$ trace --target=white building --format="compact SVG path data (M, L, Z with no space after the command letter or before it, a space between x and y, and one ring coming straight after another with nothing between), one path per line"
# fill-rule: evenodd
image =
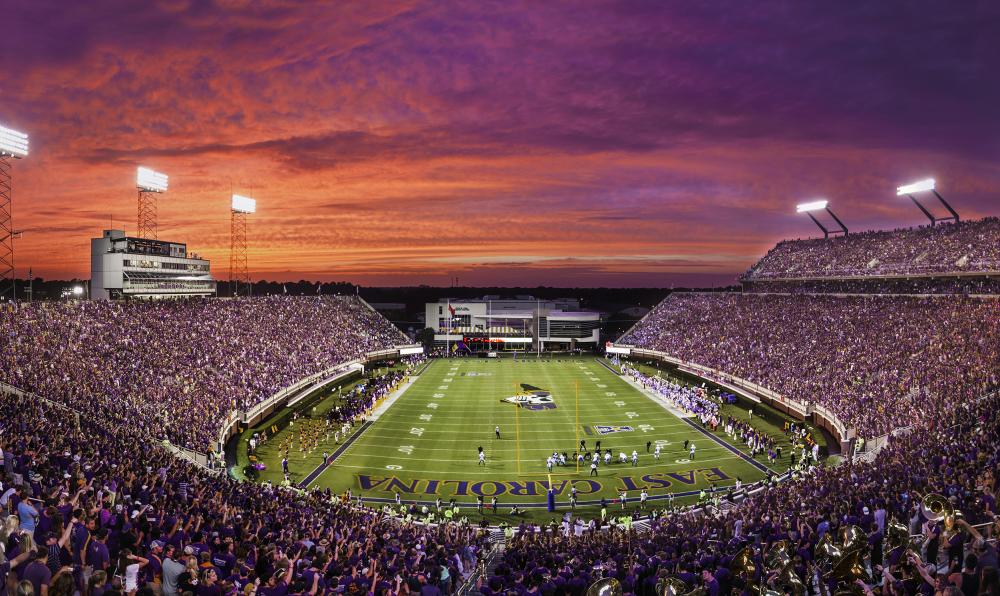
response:
M118 299L128 297L155 298L169 298L214 295L216 284L210 273L210 262L193 254L189 255L185 244L158 240L128 237L123 230L104 230L102 237L91 239L91 299L97 300Z
M425 324L435 330L434 340L437 347L454 345L472 352L495 351L560 351L580 348L590 350L598 345L601 313L580 310L579 300L572 299L537 300L529 296L507 299L488 296L481 299L443 299L426 305Z

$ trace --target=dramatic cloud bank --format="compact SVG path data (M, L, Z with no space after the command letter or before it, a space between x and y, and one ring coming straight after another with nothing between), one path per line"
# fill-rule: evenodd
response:
M139 163L169 174L171 188L159 205L161 237L182 241L213 260L216 276L225 277L228 260L228 197L232 191L256 197L259 208L251 223L250 266L255 278L348 280L368 284L447 284L454 275L464 284L634 285L727 283L778 239L815 234L813 223L793 213L798 201L823 196L854 230L922 224L921 213L893 193L897 184L932 175L965 218L1000 214L1000 5L992 2L532 2L316 2L216 0L69 2L37 0L8 7L0 47L5 72L0 87L0 123L31 133L32 154L15 165L15 224L27 231L17 245L18 271L51 277L89 274L89 239L111 224L135 230L134 170Z

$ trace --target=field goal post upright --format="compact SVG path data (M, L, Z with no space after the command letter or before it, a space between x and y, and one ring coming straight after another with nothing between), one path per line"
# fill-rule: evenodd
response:
M16 284L14 254L14 240L21 233L13 228L12 207L12 159L19 159L28 155L28 135L17 131L0 126L0 301L8 300L16 302Z
M240 283L244 284L246 288L246 293L249 297L251 288L248 267L247 219L249 214L255 213L256 207L256 200L233 193L231 207L231 237L229 279L234 297L240 295Z
M515 441L516 459L517 473L519 476L522 474L520 453L520 440L519 417L519 412L521 408L521 403L515 403ZM518 383L514 382L515 388L518 388ZM515 391L515 395L519 395L519 392Z
M579 381L575 381L575 417L576 441L576 445L580 446L580 434L579 411ZM578 474L580 471L580 460L579 456L576 460L576 470Z

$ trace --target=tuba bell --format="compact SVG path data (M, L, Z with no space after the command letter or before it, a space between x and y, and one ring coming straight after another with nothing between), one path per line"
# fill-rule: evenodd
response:
M690 585L676 577L669 577L661 580L657 583L656 590L657 596L707 596L707 591L704 587L700 586L693 588Z
M622 588L620 582L615 578L603 578L592 583L588 588L586 592L586 596L622 596Z
M941 494L932 493L923 497L920 504L920 510L924 517L929 521L943 521L948 517L954 515L954 510L949 500Z
M815 557L818 563L826 564L837 560L843 555L843 551L835 544L830 532L828 532L820 539L815 548Z
M852 583L859 579L863 580L866 583L870 583L871 579L864 564L864 553L862 548L857 548L847 552L836 561L828 575L828 577L841 581Z
M753 549L752 545L748 545L739 551L730 563L729 568L730 572L736 577L748 580L752 580L756 574L757 567L753 559Z
M893 519L886 524L885 533L885 537L883 543L883 557L886 561L892 552L901 547L907 547L910 543L910 537L908 527Z
M790 546L788 540L781 540L771 545L766 554L765 559L765 564L768 569L779 569L783 568L791 562L791 556L788 551Z
M844 553L861 547L867 543L867 535L859 526L853 525L849 525L842 527L839 531L840 547Z
M948 537L956 533L955 524L957 520L965 518L962 512L955 509L947 497L940 494L933 493L925 496L921 501L920 506L921 512L928 521L939 521L943 522L944 530L944 536Z
M795 596L803 596L807 590L805 585L795 572L793 563L790 562L782 567L777 577L773 580L772 584L776 585L781 588L781 593L790 592Z

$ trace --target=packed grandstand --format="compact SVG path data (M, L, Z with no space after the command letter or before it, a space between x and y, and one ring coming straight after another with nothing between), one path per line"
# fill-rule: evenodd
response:
M889 436L880 452L855 460L848 451L840 465L807 468L792 479L745 493L721 505L675 511L635 525L572 517L547 527L524 523L501 534L460 522L437 524L348 503L332 494L244 482L175 457L161 442L200 451L210 449L221 421L233 411L250 409L296 380L406 340L392 325L356 298L267 298L157 302L20 304L0 310L3 347L0 379L7 388L0 402L3 494L0 504L9 515L0 530L0 573L15 591L27 580L36 594L154 594L402 594L583 594L601 578L632 594L901 594L997 595L997 473L999 463L1000 301L997 297L951 293L938 276L973 271L987 279L1000 275L1000 237L996 219L975 222L778 244L745 277L812 284L815 278L853 278L876 287L880 276L916 275L932 296L816 294L823 288L781 285L780 292L671 294L617 343L717 371L726 379L752 382L797 403L821 405L859 438Z

